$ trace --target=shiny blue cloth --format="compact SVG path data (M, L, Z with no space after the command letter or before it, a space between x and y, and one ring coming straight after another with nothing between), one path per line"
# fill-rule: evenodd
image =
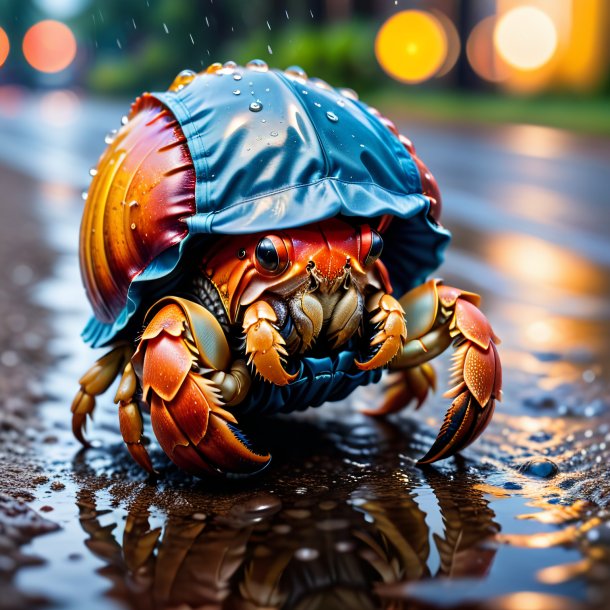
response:
M280 71L237 68L242 80L235 80L230 72L200 75L179 91L154 94L176 117L186 137L196 172L196 214L186 220L189 234L180 244L164 252L131 283L126 306L113 324L104 324L93 318L83 333L85 340L95 346L109 344L129 325L135 313L171 291L176 282L184 256L191 254L193 241L207 235L248 233L299 226L341 215L364 220L390 213L395 218L384 236L385 247L382 258L388 269L395 294L400 295L424 281L439 264L450 237L449 232L428 219L429 203L424 195L416 165L403 145L362 103L343 96L339 91L291 77Z

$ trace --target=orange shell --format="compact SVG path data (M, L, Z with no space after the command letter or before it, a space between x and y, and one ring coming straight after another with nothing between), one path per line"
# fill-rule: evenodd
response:
M163 251L182 240L188 232L184 220L195 213L195 172L184 135L174 116L152 96L144 95L133 104L128 122L122 126L101 157L87 197L80 233L80 265L86 291L97 318L104 322L112 322L126 304L128 289L133 279L140 273Z

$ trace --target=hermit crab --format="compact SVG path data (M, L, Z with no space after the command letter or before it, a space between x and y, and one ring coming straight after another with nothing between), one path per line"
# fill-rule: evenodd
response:
M336 89L295 67L279 72L257 59L242 67L232 62L213 64L201 73L182 71L167 92L144 94L135 101L118 131L110 135L89 189L81 225L80 261L85 290L95 313L82 334L92 346L113 348L84 374L72 406L72 430L83 444L86 416L92 416L96 398L120 376L116 398L121 434L133 458L150 473L154 469L143 441L142 409L149 411L153 433L173 463L194 474L249 475L267 466L271 456L241 429L245 417L294 411L344 398L358 386L379 381L385 369L396 373L380 407L366 412L372 416L395 413L413 401L419 406L436 383L430 360L454 344L454 384L447 394L453 400L436 441L420 462L427 463L448 457L475 440L489 422L501 390L501 371L494 332L478 307L480 297L427 277L439 264L450 235L440 224L441 201L436 182L406 137L376 110L362 103L352 90Z

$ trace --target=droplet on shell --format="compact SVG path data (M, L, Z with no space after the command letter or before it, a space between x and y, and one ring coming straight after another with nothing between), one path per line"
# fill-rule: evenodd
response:
M81 194L81 198L84 200L86 200L88 196L88 192L87 191L83 191Z
M246 64L246 68L261 72L265 72L268 71L268 64L264 61L260 59L253 59Z
M175 78L168 90L174 92L180 91L184 87L192 82L196 76L196 73L191 70L187 69L180 72Z
M117 133L117 129L114 129L109 132L105 135L104 142L107 144L112 144L115 138Z
M96 176L98 172L97 168L93 167L89 169L89 175L92 177Z
M303 68L297 65L293 65L286 68L285 73L290 76L299 78L303 79L307 79L307 75Z
M129 121L129 119L127 115L123 115L121 119L121 125L126 125Z
M249 110L253 112L260 112L263 108L263 107L262 103L258 101L253 101L255 102L251 102L249 106Z

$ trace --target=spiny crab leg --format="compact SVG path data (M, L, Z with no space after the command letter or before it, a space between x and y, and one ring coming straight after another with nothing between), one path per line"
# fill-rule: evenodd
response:
M264 301L258 301L249 306L244 315L243 328L246 338L246 353L249 357L248 364L252 364L257 372L266 380L278 386L284 386L296 379L297 374L290 374L283 368L282 357L288 356L285 346L285 341L274 325L277 321L277 316L270 304Z
M105 393L129 361L134 350L127 344L121 344L97 360L79 380L80 388L74 398L71 406L72 418L72 430L78 441L85 447L90 446L84 435L87 415L92 418L95 407L95 397Z
M407 327L403 308L395 298L387 294L383 294L369 310L376 311L375 315L371 318L371 322L378 325L379 330L370 343L371 348L380 345L376 353L366 362L355 361L356 366L362 370L370 370L381 367L389 363L400 351L407 341Z
M500 343L488 321L478 308L480 299L478 295L442 285L440 281L433 279L412 290L400 299L409 325L410 339L389 367L398 374L390 386L383 405L378 411L365 411L370 415L384 415L397 412L415 399L418 407L424 400L429 390L435 387L435 375L428 362L454 343L452 388L444 395L454 400L446 415L440 431L432 447L419 462L426 464L451 456L477 439L492 418L496 400L501 400L502 371L495 343Z
M153 431L164 451L177 466L195 474L250 474L265 467L271 458L268 454L255 451L239 427L234 415L222 407L229 403L234 404L241 401L249 389L249 377L242 362L231 366L230 350L222 329L213 315L201 305L176 297L167 297L156 304L147 315L148 324L132 361L142 383L143 397L150 405ZM209 377L210 373L219 382L226 382L223 388Z

